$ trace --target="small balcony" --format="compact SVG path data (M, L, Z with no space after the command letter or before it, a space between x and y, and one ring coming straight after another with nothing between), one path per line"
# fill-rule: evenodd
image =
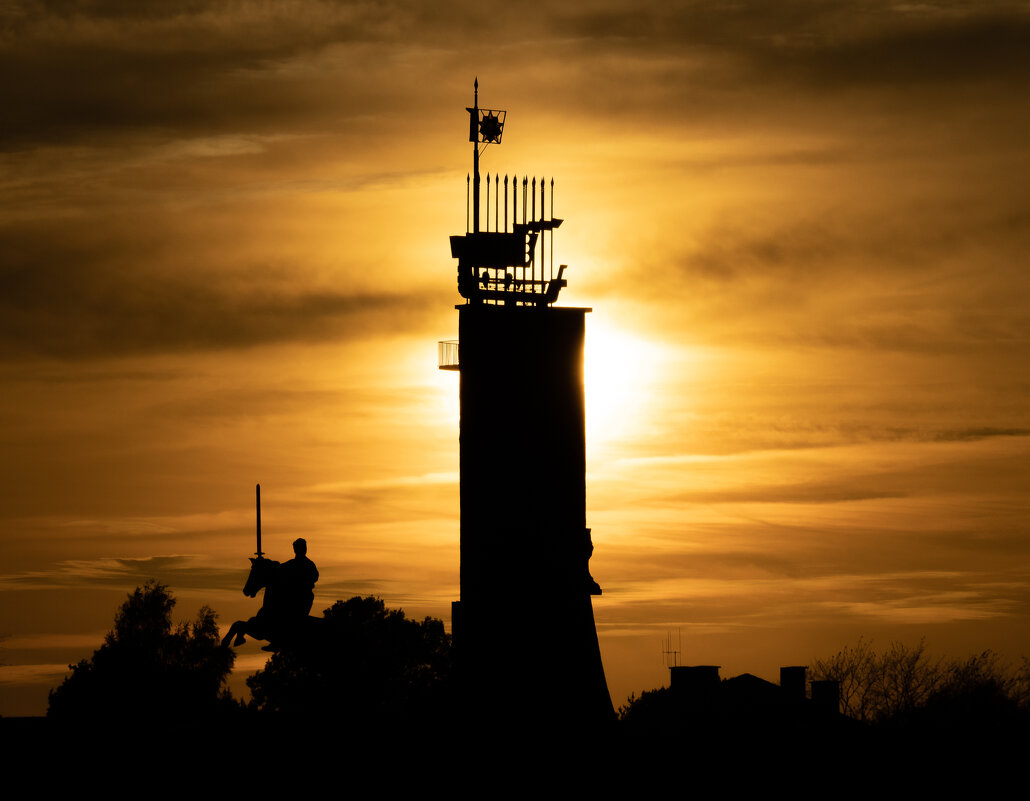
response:
M456 371L460 369L459 356L459 340L445 340L438 342L438 367L442 370L451 370Z

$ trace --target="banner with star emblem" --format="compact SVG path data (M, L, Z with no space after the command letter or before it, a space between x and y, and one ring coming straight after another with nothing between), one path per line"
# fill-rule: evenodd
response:
M470 118L470 142L489 144L500 144L506 114L505 110L479 109L469 108Z

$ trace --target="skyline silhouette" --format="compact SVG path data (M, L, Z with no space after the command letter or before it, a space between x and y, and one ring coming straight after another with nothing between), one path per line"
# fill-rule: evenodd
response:
M656 756L668 746L689 747L696 760L705 752L725 756L728 742L739 760L742 751L773 755L795 753L797 743L804 740L811 754L826 749L838 759L862 759L868 750L904 743L903 767L926 771L919 758L970 747L1015 750L1030 732L1030 660L1017 667L1003 665L992 651L948 661L928 656L923 643L911 649L897 642L880 652L864 641L808 666L781 666L777 683L747 673L724 678L716 665L670 667L670 686L634 693L618 711L601 717L541 683L523 701L499 662L491 665L492 686L469 681L467 610L462 613L460 655L439 619L412 620L373 596L338 600L317 619L319 636L282 639L264 668L246 680L253 698L244 703L227 692L226 681L236 653L218 639L217 612L204 606L192 623L173 624L174 593L158 582L149 582L126 596L102 645L50 693L46 719L2 720L4 734L28 754L68 743L68 737L89 729L89 750L102 751L112 737L124 739L125 726L202 729L205 737L233 750L259 733L281 748L303 747L296 737L314 726L340 728L331 745L338 749L360 739L367 744L403 732L428 733L474 751L487 740L493 752L530 741L537 753L543 744L572 736L626 759L641 747ZM152 744L135 743L144 763L159 756ZM509 656L532 661L533 645ZM571 684L552 671L550 679L570 690Z
M265 548L278 556L306 537L320 569L313 610L359 594L447 622L458 591L458 382L436 368L436 342L456 338L454 267L444 238L464 225L468 86L474 75L507 112L503 145L486 148L483 173L554 176L558 259L571 265L562 304L593 307L586 333L586 506L595 548L589 571L605 591L593 608L612 699L667 682L660 643L681 628L686 661L774 679L777 668L860 640L926 642L938 653L1030 654L1026 524L1030 510L1026 244L1030 211L1023 102L1030 66L1030 20L1010 6L792 4L756 9L704 4L639 3L632 13L598 2L522 16L503 4L451 5L432 14L398 3L382 13L313 3L199 9L174 3L144 14L132 3L12 11L4 58L8 121L0 135L0 376L0 649L0 714L43 713L47 691L102 641L116 603L151 576L174 587L183 609L217 608L223 624L256 611L240 593L252 544L252 485L259 480L277 502L265 512ZM232 688L264 663L259 643L244 645L237 660Z

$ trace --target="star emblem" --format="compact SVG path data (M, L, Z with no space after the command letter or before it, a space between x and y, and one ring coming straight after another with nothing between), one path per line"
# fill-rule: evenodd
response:
M480 133L482 137L482 141L486 143L499 143L502 131L502 124L497 114L490 112L485 112L480 121Z

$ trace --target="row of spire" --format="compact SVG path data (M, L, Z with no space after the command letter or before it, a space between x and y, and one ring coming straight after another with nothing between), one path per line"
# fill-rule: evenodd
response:
M486 178L485 231L509 232L509 218L512 225L554 218L554 179L551 177L549 199L547 195L547 181L542 176L539 180L539 216L537 216L537 193L538 179L524 176L522 180L521 194L519 191L519 179L517 175L503 175L504 190L502 196L501 189L502 179L500 175L487 173ZM472 176L467 174L466 234L476 228L472 216L476 211L473 207ZM519 198L520 194L522 202L521 221L519 217ZM549 215L547 215L546 200L550 200ZM491 210L491 192L493 196L493 205ZM509 196L509 182L512 190ZM503 218L500 212L503 204Z

